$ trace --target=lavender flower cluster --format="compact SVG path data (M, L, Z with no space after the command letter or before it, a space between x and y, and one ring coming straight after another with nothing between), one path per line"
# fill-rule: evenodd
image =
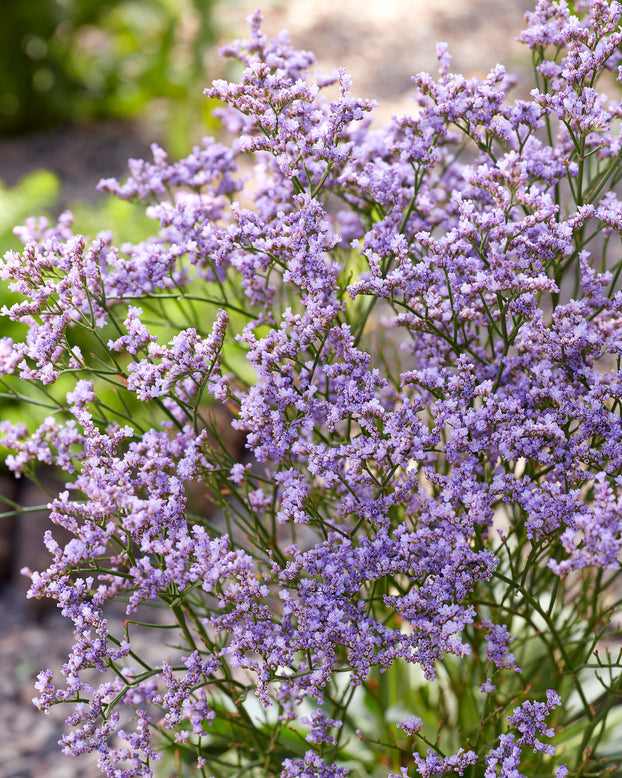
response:
M0 430L15 476L35 474L40 462L64 472L65 489L49 502L52 521L73 535L65 544L48 534L49 569L31 572L30 597L51 597L75 626L75 645L60 673L40 673L35 703L43 712L59 702L72 705L62 749L69 756L96 751L102 771L112 778L156 775L162 755L176 754L177 773L324 778L331 776L592 776L616 763L607 745L622 684L622 660L615 653L622 532L622 424L621 157L622 6L614 0L540 0L520 38L533 52L536 86L526 98L511 99L512 80L498 64L483 80L452 73L446 45L438 45L439 76L415 75L417 110L378 129L371 123L372 102L353 98L345 70L330 77L313 75L314 55L261 33L259 11L250 18L250 37L223 50L245 68L237 84L219 80L205 93L224 102L219 116L235 138L229 147L209 138L175 164L155 145L152 162L131 161L128 181L102 180L101 189L145 204L157 233L146 242L116 246L107 232L90 240L72 232L69 213L55 225L33 220L18 230L25 249L5 255L0 274L23 299L2 312L25 327L23 341L0 340L0 373L7 395L36 401L52 410L36 429L3 421ZM399 688L391 713L383 700L378 727L360 712L409 667L417 670L417 705L407 709L412 689ZM215 433L213 410L223 404L246 437L246 458L237 462ZM161 632L158 661L140 656L133 637L147 624ZM430 690L450 684L456 703L435 714ZM121 601L126 614L121 633L115 633L114 606ZM201 492L221 509L208 515Z

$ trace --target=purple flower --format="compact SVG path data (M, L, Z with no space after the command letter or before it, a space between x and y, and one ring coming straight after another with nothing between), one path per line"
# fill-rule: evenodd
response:
M442 776L446 774L450 771L463 776L468 767L478 762L477 754L471 750L467 751L460 749L457 753L450 756L442 758L434 751L428 749L426 758L422 758L417 754L413 754L414 759L418 773L423 778L433 778L433 776Z
M547 690L547 703L527 701L514 710L508 721L516 727L520 733L518 741L518 746L529 745L535 750L552 755L555 753L555 747L549 744L544 744L538 738L544 736L549 738L554 736L554 729L546 726L544 721L547 715L555 708L561 705L561 699L555 691Z
M509 644L515 639L510 634L506 625L494 624L489 620L483 620L481 627L487 629L486 642L486 655L489 661L494 662L498 668L512 669L518 672L522 671L517 667L515 657L509 650Z
M423 725L422 719L418 716L412 715L397 726L402 729L408 734L412 736L420 731Z
M303 758L297 759L285 759L283 763L283 768L280 774L281 778L345 778L350 772L348 769L332 765L326 764L323 759L313 752L308 750Z
M16 297L3 311L17 327L0 340L0 376L7 398L30 398L47 410L39 417L0 421L7 466L19 477L42 465L63 469L69 480L48 505L54 528L45 534L48 568L30 572L30 597L51 597L74 626L74 645L58 677L48 670L38 677L36 703L43 711L60 702L72 704L62 745L67 754L99 752L101 769L109 776L150 776L157 752L155 729L200 769L255 769L286 778L345 776L357 754L349 738L377 673L397 673L414 664L431 684L447 658L474 690L481 720L460 735L439 729L437 742L426 740L436 712L419 709L398 725L408 737L435 747L412 758L422 778L480 771L490 778L552 769L554 731L545 720L562 702L553 689L541 703L529 691L535 662L518 660L509 648L536 641L555 647L556 672L581 694L595 643L576 640L589 624L607 629L607 584L616 578L622 544L622 298L617 236L621 231L619 102L601 91L620 66L622 6L614 0L539 1L521 38L533 50L537 88L521 100L511 98L512 79L499 64L487 76L468 78L451 71L448 44L438 44L439 77L420 72L413 80L417 110L380 128L370 125L371 101L354 98L344 69L329 78L312 76L313 54L295 50L284 33L271 41L261 31L261 13L250 17L250 38L225 48L243 67L238 83L216 81L206 94L226 104L220 115L235 137L229 146L206 138L178 163L154 144L152 161L131 160L126 182L102 181L99 188L145 204L155 231L146 241L117 245L107 232L90 239L73 233L69 213L53 225L33 219L17 230L25 248L4 255L0 274ZM247 445L241 461L216 439L214 403L224 404ZM388 754L383 725L365 745L365 768L377 773ZM147 623L167 631L141 656L136 627ZM523 672L522 702L505 721L517 680L503 670ZM562 729L582 715L562 708L556 716ZM128 617L120 626L112 615L118 599Z

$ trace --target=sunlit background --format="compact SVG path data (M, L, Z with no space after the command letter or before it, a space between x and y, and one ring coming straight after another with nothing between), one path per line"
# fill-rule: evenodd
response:
M184 127L193 126L200 108L197 92L211 78L214 44L242 33L243 18L257 3L243 0L30 0L3 3L0 31L0 131L2 135L28 132L55 124L108 117L137 119L147 112L169 128L175 144ZM314 46L323 64L347 66L356 74L362 74L363 87L380 87L385 98L400 95L407 87L409 74L430 63L436 38L450 39L458 68L485 68L503 56L516 65L518 50L512 51L512 35L519 29L528 3L522 0L344 0L268 0L263 4L267 30L274 33L284 25L301 46Z
M69 180L81 157L90 160L91 178L96 182L108 155L115 174L126 143L131 153L157 138L175 157L183 154L189 143L216 129L209 119L211 107L201 92L211 79L232 73L216 53L219 44L245 34L245 17L257 6L259 0L32 0L2 3L0 33L0 179L11 185L27 170L44 166ZM381 104L379 115L385 117L395 110L407 110L411 75L422 69L434 69L436 40L448 40L456 69L469 73L483 73L501 59L511 71L525 68L526 53L513 39L521 27L528 0L326 0L265 0L262 6L266 19L265 28L271 35L286 27L297 46L315 50L322 70L344 66L353 74L355 93L377 99ZM63 142L71 144L70 160L63 148Z

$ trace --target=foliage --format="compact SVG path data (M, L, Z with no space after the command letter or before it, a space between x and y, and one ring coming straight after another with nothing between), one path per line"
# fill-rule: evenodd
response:
M0 428L14 474L28 476L41 461L63 469L68 488L50 501L51 519L74 536L64 544L47 535L49 569L31 572L30 597L52 597L75 626L75 644L60 674L48 669L37 678L37 706L72 705L62 746L66 755L95 751L107 776L183 775L304 777L469 775L473 778L620 775L620 558L622 542L622 329L619 86L622 5L598 0L574 4L540 0L521 38L533 51L536 88L529 99L509 100L506 71L498 65L484 80L451 73L446 45L438 44L440 78L414 77L420 111L375 130L368 119L373 103L352 98L345 70L319 83L309 76L313 55L261 34L259 12L250 19L251 37L224 50L245 66L239 83L215 82L207 94L226 103L220 115L235 138L229 147L208 138L176 164L156 145L152 162L132 161L127 181L104 180L100 188L145 205L156 235L117 246L108 232L89 240L74 232L67 214L54 226L33 221L19 231L25 248L6 255L0 272L20 299L5 314L29 328L26 338L0 340L0 366L7 391L27 391L51 413L36 429L3 421ZM213 413L225 404L246 436L248 458L237 463L219 439ZM140 643L144 628L161 630L161 639ZM112 616L119 600L127 618L119 625ZM220 505L217 514L205 511L204 496Z
M0 244L4 250L11 248L18 248L20 244L18 239L13 234L13 228L15 224L20 223L32 213L33 209L40 211L48 210L57 200L60 189L58 178L54 174L47 171L36 171L22 177L15 187L7 188L0 181Z
M204 54L214 44L212 10L215 0L37 0L4 3L0 28L0 134L22 132L58 122L96 116L136 117L157 99L165 100L169 115L190 120L193 110L187 96L195 84L197 91L204 77Z
M9 249L17 249L22 245L19 239L13 232L14 225L25 220L34 209L45 214L49 220L52 212L57 211L61 188L59 178L49 171L39 170L24 175L13 187L5 187L0 183L0 246L3 253ZM70 207L76 229L82 232L95 234L103 229L114 233L119 241L146 239L150 233L151 223L139 205L120 200L110 195L102 196L95 202L76 202ZM45 406L32 405L32 392L28 402L18 400L11 390L0 393L0 419L9 417L14 421L41 423L46 415ZM15 339L23 338L28 329L22 324L4 319L1 335ZM4 286L0 291L0 305L9 307L19 299L19 295L11 292ZM18 395L28 391L26 387L21 385ZM1 447L2 456L6 456L7 450Z

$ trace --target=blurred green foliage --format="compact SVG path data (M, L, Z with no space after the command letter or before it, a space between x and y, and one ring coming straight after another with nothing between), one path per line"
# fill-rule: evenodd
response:
M14 226L23 224L26 219L34 215L50 217L53 212L57 212L57 204L61 190L60 181L54 173L42 169L27 174L20 179L14 187L6 188L0 180L0 257L9 249L20 250L23 244L13 233ZM120 242L127 241L137 242L146 238L153 233L153 223L145 214L144 206L124 201L111 195L103 196L94 203L80 202L72 203L70 209L74 217L74 231L81 234L94 235L103 229L110 230Z
M46 171L35 171L24 176L15 187L7 188L0 182L0 257L9 249L18 250L22 245L20 241L13 233L13 226L22 224L33 213L49 212L60 195L60 182L53 173ZM45 415L40 408L30 407L26 403L17 402L8 395L8 385L4 377L0 381L0 421L10 416L17 422L25 422L31 419L42 420ZM0 319L0 337L12 337L16 340L24 336L23 326L3 316ZM0 292L0 309L22 299L20 295L8 293L5 285ZM0 446L0 471L4 471L4 458L8 452Z
M6 188L0 180L0 257L7 249L18 249L22 243L13 234L13 226L25 223L25 219L36 213L47 213L57 200L60 194L60 182L54 174L48 171L35 171L24 176L15 187Z
M53 214L58 212L57 204L62 190L57 176L48 171L39 170L26 175L13 187L7 188L0 180L0 257L9 249L21 250L23 244L13 233L13 226L22 224L33 215L49 217L50 223L54 223ZM111 195L101 197L96 203L76 202L69 207L74 216L74 232L94 236L103 229L112 231L119 244L125 241L138 242L153 234L153 222L148 219L143 206L120 200ZM0 378L0 420L10 418L15 423L24 421L29 427L38 426L50 411L46 404L32 404L46 399L13 375ZM24 337L24 326L0 315L0 337L10 337L17 341ZM23 299L21 295L10 293L4 285L0 292L0 309ZM0 471L7 451L0 446ZM29 403L17 398L25 393L29 395ZM80 343L85 347L93 348L93 344Z
M150 109L159 110L160 118L174 117L180 127L204 119L209 106L201 98L201 91L208 81L204 66L205 56L215 41L213 18L214 0L4 0L0 16L0 134L16 134L70 120L99 117L134 117ZM178 145L173 132L172 143Z
M209 115L214 104L201 95L209 80L205 67L206 55L215 44L213 10L218 0L3 0L0 6L0 135L19 134L65 122L115 117L155 120L173 158L184 153L195 129L215 126ZM9 249L20 250L22 246L12 229L34 215L52 218L58 213L62 187L57 176L41 169L23 176L14 187L6 187L0 179L0 257ZM111 231L117 243L138 242L153 234L153 223L145 216L144 207L102 195L95 203L79 202L71 204L75 232L93 236L103 229ZM0 417L37 425L48 412L44 404L37 406L17 399L26 389L17 378L4 378L0 383ZM23 326L0 316L0 337L23 338ZM0 309L22 298L3 289L0 293ZM0 448L0 469L4 452Z
M13 232L14 225L21 225L34 214L36 218L43 216L53 225L61 190L59 178L50 172L41 170L26 175L13 187L5 187L0 180L0 258L8 250L22 251L23 244ZM115 245L119 246L126 242L137 243L150 238L158 228L154 221L146 216L144 204L121 200L111 195L102 196L94 203L80 201L71 203L70 208L74 218L72 229L75 233L93 237L102 231L113 233ZM15 375L0 376L0 420L10 418L13 423L25 423L33 432L50 412L57 412L57 406L49 404L51 388L22 381ZM182 327L188 325L179 320L178 301L173 299L154 301L155 311L154 320L178 321L173 328L152 326L152 330L165 344ZM254 381L254 370L246 358L246 349L234 340L223 348L223 364L249 382ZM103 331L101 341L79 328L70 328L71 345L79 345L84 353L100 351L108 336L114 337L119 334L111 327L109 332ZM120 409L116 391L111 388L99 398L117 412L141 413L143 406L131 393L124 397L124 407ZM8 337L20 342L26 335L26 326L0 315L0 337ZM5 283L0 288L0 309L24 300L20 294L9 292ZM54 386L53 393L57 399L74 386L70 380L65 384L61 378ZM206 332L210 332L216 309L203 316L202 323ZM246 322L246 318L232 311L231 319L240 330ZM140 302L148 318L151 312L149 300L146 298ZM0 444L0 472L8 451Z

